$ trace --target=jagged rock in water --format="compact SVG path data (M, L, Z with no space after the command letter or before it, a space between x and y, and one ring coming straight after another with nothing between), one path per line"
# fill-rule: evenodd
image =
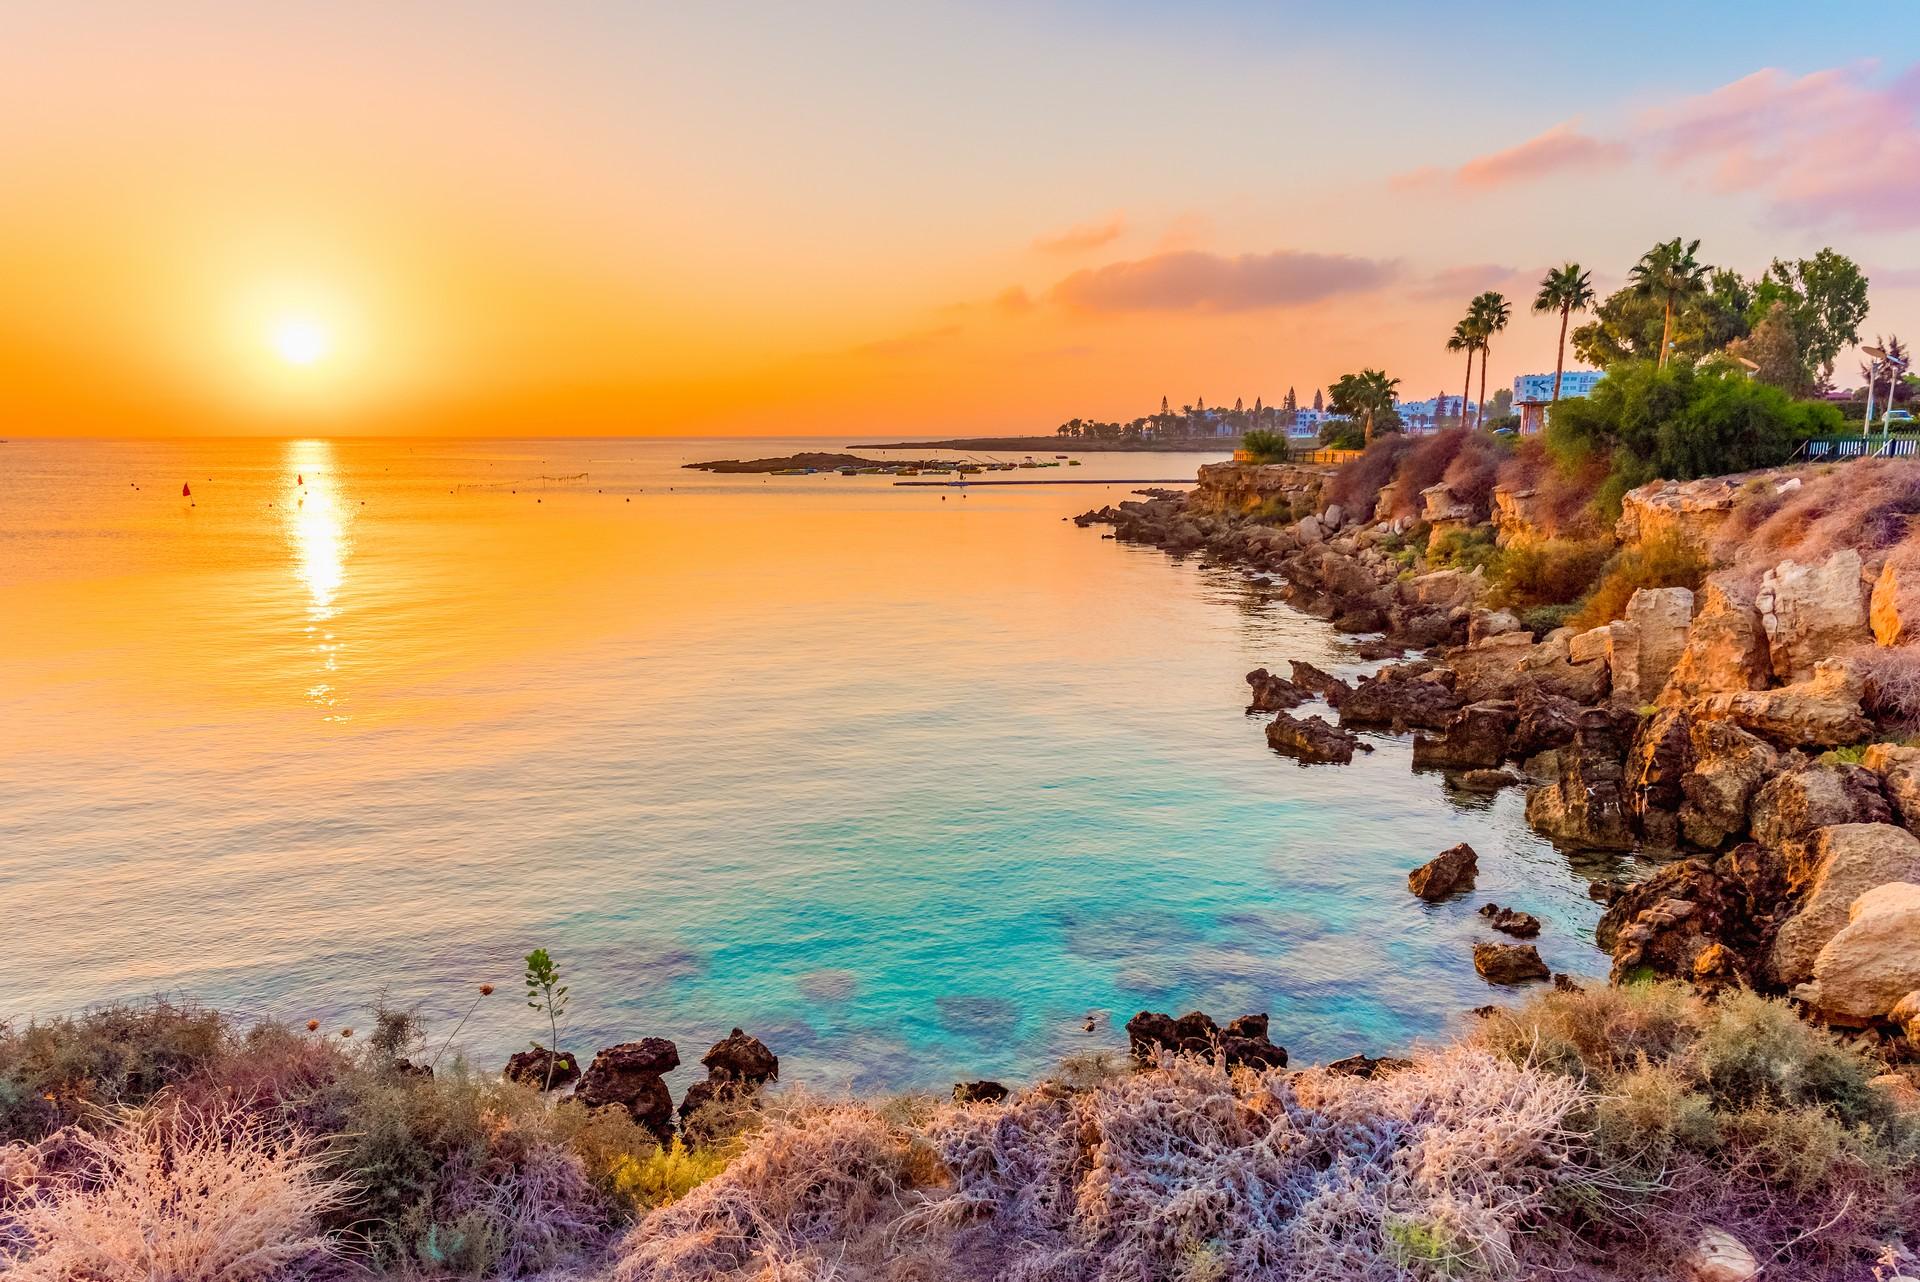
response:
M708 1069L710 1078L736 1081L759 1085L779 1077L779 1058L760 1040L745 1033L737 1026L723 1039L712 1046L699 1062Z
M1441 730L1465 701L1453 688L1454 675L1449 669L1423 669L1411 665L1384 669L1360 681L1338 704L1341 725L1397 726Z
M1714 694L1695 700L1689 707L1697 718L1728 720L1783 747L1809 746L1830 747L1857 743L1871 735L1874 725L1864 714L1861 703L1865 685L1857 672L1843 658L1817 661L1809 680L1780 688Z
M536 1046L530 1050L517 1053L509 1057L503 1075L508 1080L542 1089L560 1089L579 1080L582 1074L576 1059L571 1053L563 1052L556 1053L544 1047Z
M1251 700L1247 708L1248 713L1287 711L1312 697L1309 691L1263 668L1247 673L1246 680L1251 688Z
M1477 873L1477 854L1468 843L1460 843L1439 854L1409 874L1408 885L1411 892L1426 901L1437 902L1455 893L1472 887Z
M1464 706L1448 720L1444 733L1438 736L1415 734L1411 760L1415 769L1433 768L1448 769L1489 768L1496 766L1507 756L1511 729L1517 717L1516 707L1511 701L1483 701Z
M1351 684L1307 662L1294 660L1290 664L1290 679L1294 685L1326 700L1329 704L1337 709L1343 696L1351 691Z
M1268 727L1266 735L1270 747L1277 752L1293 757L1305 764L1345 764L1350 762L1356 748L1367 750L1358 737L1327 722L1317 714L1303 719L1281 712Z
M1228 1066L1244 1066L1258 1070L1286 1067L1288 1060L1287 1051L1269 1039L1269 1017L1264 1013L1243 1015L1231 1021L1220 1032L1220 1048Z
M640 1041L620 1044L599 1051L581 1079L574 1096L590 1108L618 1105L626 1110L633 1121L650 1131L664 1145L672 1135L673 1109L671 1095L661 1076L680 1065L676 1045L667 1039L647 1038Z
M987 1079L955 1084L952 1093L953 1101L960 1104L983 1103L999 1103L1007 1099L1010 1093L1007 1087L999 1082Z
M1725 721L1694 721L1690 730L1693 764L1682 783L1684 798L1680 811L1681 828L1687 842L1713 850L1746 831L1752 800L1762 785L1779 770L1780 754L1763 740Z
M1754 594L1729 571L1710 578L1703 587L1698 606L1679 659L1657 702L1664 706L1686 704L1703 695L1764 689L1768 685L1769 669L1766 640L1758 610L1754 607Z
M1525 813L1530 826L1567 846L1592 849L1630 849L1635 842L1624 793L1624 759L1628 742L1620 720L1610 711L1595 708L1581 712L1573 740L1555 754L1557 776L1553 781L1530 791Z
M1531 938L1540 934L1541 924L1536 916L1491 902L1480 908L1479 915L1485 917L1492 928L1520 938Z
M1665 978L1728 977L1747 982L1764 967L1760 953L1774 914L1786 897L1783 868L1777 854L1750 843L1714 860L1688 859L1666 865L1641 882L1623 888L1613 897L1595 930L1596 943L1613 956L1612 978L1617 982L1643 974ZM1708 953L1720 945L1727 953Z
M1763 575L1754 598L1767 642L1770 670L1783 684L1810 680L1818 662L1871 638L1867 614L1867 594L1862 581L1862 560L1856 548L1840 548L1816 565L1802 565L1786 559Z
M1162 1052L1200 1054L1210 1054L1218 1043L1219 1030L1210 1017L1197 1010L1177 1019L1166 1014L1142 1010L1125 1024L1131 1055L1141 1063L1153 1064Z
M1449 784L1464 792L1491 794L1521 782L1520 777L1511 771L1503 769L1469 769L1448 775Z
M1864 1022L1887 1018L1920 984L1920 884L1905 880L1876 886L1858 896L1849 908L1847 924L1822 947L1812 967L1811 982L1795 990L1793 994L1830 1020Z
M1551 973L1533 945L1476 942L1473 946L1473 958L1476 971L1491 983L1509 985L1548 979Z
M1773 977L1782 985L1800 984L1813 976L1820 952L1848 925L1850 907L1866 892L1885 883L1920 881L1920 838L1891 823L1844 823L1815 830L1805 846L1805 861L1799 866L1788 856L1789 884L1800 892L1800 909L1781 923L1773 944L1771 959Z

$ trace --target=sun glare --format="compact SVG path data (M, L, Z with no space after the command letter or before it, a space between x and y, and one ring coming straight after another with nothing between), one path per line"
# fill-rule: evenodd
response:
M303 366L314 364L326 356L331 348L330 336L325 328L316 322L306 318L291 317L280 320L275 326L271 336L272 345L282 359L291 364Z

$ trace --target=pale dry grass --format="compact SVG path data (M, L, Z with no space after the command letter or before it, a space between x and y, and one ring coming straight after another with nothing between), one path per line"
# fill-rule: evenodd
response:
M21 1196L1 1212L18 1247L7 1277L24 1282L261 1282L298 1277L334 1261L337 1247L318 1228L320 1216L347 1200L347 1185L324 1177L312 1143L299 1135L271 1135L236 1113L166 1115L127 1112L104 1134L75 1134L83 1156L79 1172L42 1187L21 1187Z

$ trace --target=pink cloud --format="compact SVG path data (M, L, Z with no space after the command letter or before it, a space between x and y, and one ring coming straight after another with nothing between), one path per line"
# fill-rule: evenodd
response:
M1126 229L1124 215L1117 213L1104 221L1079 225L1053 235L1036 238L1032 243L1032 248L1041 252L1053 254L1069 254L1085 252L1111 243L1123 235Z
M1428 279L1411 289L1410 296L1424 300L1467 299L1483 291L1497 289L1512 293L1524 289L1542 273L1529 274L1509 266L1494 264L1472 264L1443 269L1432 274Z
M1806 225L1837 223L1886 230L1920 226L1920 64L1881 84L1872 64L1857 64L1797 76L1775 69L1764 69L1720 88L1647 113L1639 125L1647 147L1662 169L1701 181L1717 191L1758 194L1787 222Z
M1572 120L1504 150L1476 157L1453 169L1427 166L1393 178L1392 185L1402 188L1448 185L1468 190L1488 190L1548 177L1563 172L1615 167L1630 157L1626 145L1579 132Z
M1312 303L1339 295L1366 292L1383 287L1400 277L1399 263L1348 256L1287 250L1229 256L1197 251L1175 251L1073 273L1054 286L1051 297L1079 310L1105 312L1151 311L1232 312Z

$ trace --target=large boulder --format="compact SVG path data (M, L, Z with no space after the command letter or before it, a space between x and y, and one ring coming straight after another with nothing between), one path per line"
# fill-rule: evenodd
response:
M1475 643L1445 651L1444 662L1456 672L1456 688L1470 701L1513 698L1528 684L1586 705L1602 699L1608 688L1607 664L1597 660L1575 663L1571 656L1572 630L1562 629L1537 642L1525 631L1488 636Z
M1403 601L1409 604L1441 608L1445 610L1475 605L1487 589L1487 581L1483 572L1477 568L1470 571L1444 569L1417 576L1401 585L1400 594Z
M1813 978L1816 958L1847 924L1850 906L1867 891L1890 882L1920 881L1920 839L1904 829L1887 823L1847 823L1819 829L1807 845L1804 864L1788 859L1789 882L1802 892L1800 910L1781 923L1770 954L1775 981L1787 986Z
M1541 752L1562 747L1572 741L1582 707L1567 697L1544 690L1530 682L1520 688L1515 697L1516 718L1510 738L1509 752L1516 757L1524 759Z
M1893 815L1880 791L1877 778L1869 769L1848 765L1799 764L1771 778L1755 792L1750 813L1751 835L1762 845L1781 851L1793 861L1796 882L1804 880L1799 874L1806 840L1817 830L1840 824L1890 824Z
M1337 709L1343 696L1351 692L1351 684L1307 662L1293 659L1290 663L1290 679L1293 685L1324 699Z
M1409 874L1408 885L1411 892L1426 901L1435 902L1473 886L1477 872L1477 854L1468 843L1459 843L1436 856Z
M1294 758L1303 764L1345 764L1351 761L1356 748L1366 749L1357 736L1327 722L1317 714L1303 719L1281 711L1267 728L1266 735L1270 747L1275 751Z
M1693 592L1683 587L1636 590L1629 602L1626 618L1611 625L1610 666L1613 701L1631 709L1654 701L1664 689L1684 650L1693 612Z
M729 1035L713 1045L700 1061L712 1078L761 1085L779 1077L779 1058L765 1043L735 1027Z
M1763 968L1762 945L1786 886L1779 856L1750 843L1715 859L1687 859L1664 865L1644 880L1625 887L1612 896L1595 930L1596 943L1613 957L1612 979L1616 982L1642 977L1678 978L1683 980L1748 982Z
M1658 539L1675 538L1702 549L1708 547L1733 510L1739 496L1739 483L1722 476L1690 481L1658 480L1639 487L1623 496L1622 513L1615 526L1616 538L1623 544L1631 545Z
M1854 744L1871 735L1874 725L1864 714L1861 703L1865 683L1857 671L1843 659L1824 659L1815 664L1808 680L1776 689L1715 693L1696 700L1689 706L1697 718L1728 720L1783 747L1811 746L1830 747Z
M1412 763L1415 769L1433 768L1450 769L1490 768L1498 765L1508 753L1511 729L1518 715L1514 703L1507 701L1483 701L1467 705L1454 714L1441 735L1415 734L1412 748Z
M1794 995L1833 1021L1864 1023L1888 1017L1920 983L1920 884L1904 881L1880 885L1860 894L1849 907L1847 923L1821 949L1811 968L1811 982L1795 990Z
M1232 1020L1220 1031L1219 1044L1221 1054L1229 1067L1244 1066L1258 1071L1286 1067L1288 1060L1287 1050L1269 1040L1269 1016L1264 1013L1242 1015Z
M1693 765L1691 719L1683 709L1663 709L1640 721L1634 733L1625 762L1623 783L1628 810L1647 843L1668 850L1677 846L1680 833L1679 813L1684 801L1684 782Z
M1679 815L1682 833L1689 843L1714 850L1747 830L1752 799L1763 784L1779 770L1780 754L1763 740L1726 721L1695 721L1690 725L1692 765L1682 782L1683 800Z
M1763 574L1755 600L1767 642L1770 668L1777 679L1786 683L1804 682L1812 676L1816 663L1870 638L1860 553L1852 548L1841 548L1816 565L1803 565L1788 559Z
M647 1038L640 1041L620 1044L600 1051L581 1078L574 1097L590 1108L619 1106L625 1110L635 1123L651 1132L664 1146L673 1135L673 1108L671 1095L661 1076L681 1063L674 1042L659 1038Z
M1613 713L1599 708L1582 711L1571 743L1554 753L1556 776L1553 781L1531 790L1526 801L1526 818L1530 825L1565 846L1593 849L1630 849L1635 841L1624 792L1624 760L1627 749L1627 732Z
M1466 701L1454 688L1456 676L1448 669L1421 670L1413 667L1389 667L1359 681L1351 691L1342 696L1338 706L1340 724L1402 727L1441 730Z
M539 1045L529 1050L516 1053L509 1057L503 1075L507 1080L533 1087L537 1090L560 1089L579 1080L582 1074L576 1059L570 1052L554 1052Z
M1731 572L1712 576L1703 587L1682 651L1664 688L1655 702L1665 705L1682 704L1706 694L1764 689L1769 683L1770 672L1766 639L1752 593Z

